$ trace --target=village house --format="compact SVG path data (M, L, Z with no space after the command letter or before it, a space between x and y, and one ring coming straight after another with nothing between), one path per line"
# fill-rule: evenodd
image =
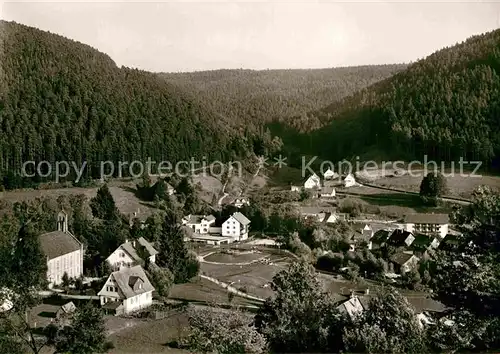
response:
M320 189L321 187L321 181L319 177L319 176L314 173L314 174L308 177L305 181L303 185L304 187L304 189Z
M349 239L349 243L350 251L355 251L358 246L365 244L368 249L371 249L370 241L373 236L373 230L371 226L367 224L362 224L356 223L351 226L353 231L352 235Z
M308 220L313 220L317 222L321 222L332 223L337 222L338 218L334 211L332 207L309 207L300 207L299 212L302 217Z
M415 269L420 259L411 253L403 252L398 252L392 256L390 260L394 267L395 272L402 275Z
M429 235L437 235L441 238L444 238L448 233L449 216L446 214L427 214L421 213L419 214L410 214L405 216L404 222L406 230L413 233L417 233Z
M152 295L154 288L147 277L142 267L139 265L130 268L126 267L114 272L109 276L101 290L98 294L101 305L105 310L117 315L127 314L133 312L146 308L152 305Z
M131 267L139 264L145 266L156 262L156 256L159 252L153 247L154 246L142 237L137 240L131 240L133 241L126 240L126 242L120 245L106 260L110 265L113 270L118 270L124 267Z
M77 309L73 302L68 302L60 307L56 312L56 318L60 324L68 324L72 320L73 316Z
M322 198L331 198L335 197L335 188L332 186L324 186L320 188L319 196Z
M357 296L353 295L347 300L343 302L339 305L337 307L340 313L344 313L348 315L349 316L351 320L353 320L358 316L362 314L365 310L365 307Z
M392 233L388 239L386 244L390 245L394 247L407 247L411 246L411 245L415 239L414 235L411 232L400 229L395 229Z
M461 238L459 235L447 234L443 240L442 239L438 247L439 250L449 251L453 251L454 252L458 251L461 245L462 245Z
M242 213L236 212L230 216L227 220L223 222L222 227L222 237L232 237L236 241L242 241L247 239L248 237L249 228L250 220L245 217Z
M435 249L439 246L440 242L439 238L437 237L426 235L420 234L416 234L414 240L411 245L411 249L413 250L415 254L426 254L428 250Z
M376 231L370 240L369 243L368 249L373 250L379 249L385 245L391 234L391 231L386 229L382 229L377 231Z
M172 186L168 183L166 183L166 191L169 196L173 195L176 192L173 186Z
M235 198L235 199L232 203L235 207L240 208L244 207L242 206L246 206L250 205L248 199L241 197L237 198Z
M41 249L47 258L47 276L49 287L61 284L63 276L66 272L69 278L77 278L82 276L83 272L83 260L84 252L83 245L76 237L72 235L68 229L68 217L66 212L62 211L57 215L57 230L55 231L43 234L39 237Z
M320 221L321 222L326 224L335 223L339 221L339 220L343 220L338 214L331 212L326 212L319 215L318 218ZM323 216L324 214L324 218Z
M188 215L182 219L182 224L192 229L194 233L201 234L210 234L210 228L214 226L216 219L214 216L210 215L206 216L207 215Z
M14 304L12 300L14 295L12 291L5 287L1 288L0 289L0 313L11 310L13 308Z
M336 173L330 168L328 168L323 174L324 179L327 180L332 180L339 177L340 176Z
M349 173L343 180L343 183L344 187L348 188L356 185L356 181L353 175L354 174Z

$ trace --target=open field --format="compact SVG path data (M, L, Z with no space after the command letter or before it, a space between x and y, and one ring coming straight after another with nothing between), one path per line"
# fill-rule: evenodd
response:
M201 269L204 274L224 282L232 284L232 286L239 290L261 298L266 298L272 295L272 290L268 287L264 288L264 284L269 284L272 280L273 276L283 268L275 265L255 264L243 266L233 265L235 266L217 265L202 263L201 265Z
M462 176L458 171L452 175L451 171L449 169L444 172L446 178L449 191L446 196L470 199L472 191L480 185L486 185L496 189L500 189L500 177L487 175L477 176L472 175L468 172L464 172ZM414 169L411 175L409 174L394 176L390 171L386 171L385 175L377 175L374 171L373 173L376 177L371 180L370 183L384 187L400 189L413 192L419 192L420 185L425 171ZM370 170L370 176L372 173Z
M126 182L114 181L109 184L111 193L118 209L121 213L127 216L137 213L137 217L141 219L145 219L154 212L154 208L139 199L131 189L136 187L134 182ZM26 201L27 202L39 198L48 197L56 199L61 196L67 196L84 194L88 201L96 195L98 187L86 188L71 187L69 188L31 190L24 190L6 191L0 193L0 200L4 200L11 203Z
M133 327L124 329L111 335L109 338L113 343L115 347L109 353L169 353L175 354L190 353L185 350L171 348L166 345L168 342L176 341L185 334L188 324L187 316L185 314L173 312L169 317L160 320L144 321Z
M218 196L221 192L222 188L222 184L219 179L207 174L200 173L193 176L193 184L201 186L201 190L198 190L198 196L204 201L208 203L212 203L214 196Z
M218 285L208 280L202 278L198 278L191 282L183 284L175 284L171 290L169 296L170 299L182 300L192 302L208 302L228 304L228 292ZM235 296L232 301L233 304L238 305L255 305L255 302L238 296ZM223 280L218 278L216 279Z

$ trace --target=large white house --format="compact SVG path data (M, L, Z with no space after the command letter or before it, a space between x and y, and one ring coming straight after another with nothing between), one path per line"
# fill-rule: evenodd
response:
M148 264L155 263L158 252L148 241L142 237L137 240L127 241L119 246L106 260L114 270L118 270L124 267L131 267L140 264Z
M152 294L155 289L150 282L141 266L137 266L129 268L125 267L118 271L113 272L108 278L102 289L98 294L101 305L105 309L111 311L116 315L126 314L146 308L152 305Z
M305 180L304 185L304 189L320 189L321 187L321 182L320 177L316 174L314 173Z
M419 214L410 214L405 216L404 222L405 226L405 230L415 234L436 235L443 239L448 233L449 216L446 214L429 214L421 213Z
M182 219L182 224L192 229L194 233L201 234L207 234L210 232L210 228L214 226L216 219L214 216L210 215L207 216L203 215L188 215Z
M222 225L222 236L227 237L232 237L235 241L239 241L246 240L248 236L250 221L249 219L245 217L242 213L236 212L229 217Z
M57 230L52 232L47 233L40 235L39 239L42 250L47 258L47 277L50 287L61 284L63 276L66 272L70 278L79 278L83 273L83 258L84 254L83 245L79 240L68 231L68 215L62 210L57 216Z

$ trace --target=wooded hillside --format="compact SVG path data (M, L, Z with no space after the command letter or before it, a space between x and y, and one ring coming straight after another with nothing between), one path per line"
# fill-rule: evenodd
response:
M425 153L432 159L447 161L458 161L461 156L466 160L482 161L497 167L500 148L500 29L486 34L472 37L462 43L441 50L409 66L406 70L357 93L343 100L342 104L335 102L313 115L327 126L309 135L302 136L300 145L311 153L318 153L330 159L340 159L355 155L389 156L393 158L422 159ZM295 147L299 138L292 134Z
M404 69L407 65L382 65L320 69L274 70L219 70L184 73L163 73L159 75L191 95L201 103L224 116L231 124L244 124L248 126L258 126L271 121L283 121L294 126L305 128L319 127L319 122L308 119L307 114L354 93L359 90L381 80L385 79ZM294 117L293 121L288 119Z
M75 161L80 167L84 160L89 164L107 160L116 161L145 161L149 157L156 161L167 160L172 162L205 156L209 159L228 160L252 151L254 144L254 137L236 130L221 122L219 115L193 102L173 86L151 73L123 67L119 69L110 57L87 45L47 32L19 24L0 21L0 61L1 65L0 80L0 182L8 175L7 187L12 187L12 174L20 172L23 161ZM259 136L257 146L263 142Z

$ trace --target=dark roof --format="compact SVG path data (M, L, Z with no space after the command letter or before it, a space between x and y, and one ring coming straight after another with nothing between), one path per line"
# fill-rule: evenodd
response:
M414 308L416 313L420 313L424 311L441 312L446 311L446 306L440 302L435 300L431 298L418 296L404 296L408 301ZM375 296L373 295L359 295L358 298L365 309L368 309L370 300Z
M442 250L447 250L458 249L465 244L462 237L458 235L447 234L443 240L442 239L438 247L438 248Z
M136 242L135 247L133 244L134 241L130 242L130 241L123 243L120 247L126 251L134 260L138 262L141 261L141 257L139 255L137 251L138 248L142 246L143 248L149 256L152 256L158 254L159 252L155 249L153 247L149 242L142 237L140 237Z
M410 214L406 215L404 219L405 223L421 224L445 224L449 223L449 216L446 214L429 214L421 213L419 214Z
M391 261L397 264L402 265L403 265L409 261L415 255L411 254L402 252L394 254L391 258Z
M378 230L373 236L370 240L373 243L377 244L381 244L387 241L390 235L390 231L388 230L383 230Z
M432 236L417 234L418 235L414 235L415 239L412 243L412 247L416 248L427 249L432 243L436 238Z
M51 232L40 235L40 244L42 249L44 253L49 259L53 259L72 252L77 251L81 249L81 244L73 235L68 232L56 231Z
M402 246L406 245L405 241L406 241L408 237L412 236L412 233L405 230L399 229L395 229L392 233L388 240L388 244L389 243L396 246Z

